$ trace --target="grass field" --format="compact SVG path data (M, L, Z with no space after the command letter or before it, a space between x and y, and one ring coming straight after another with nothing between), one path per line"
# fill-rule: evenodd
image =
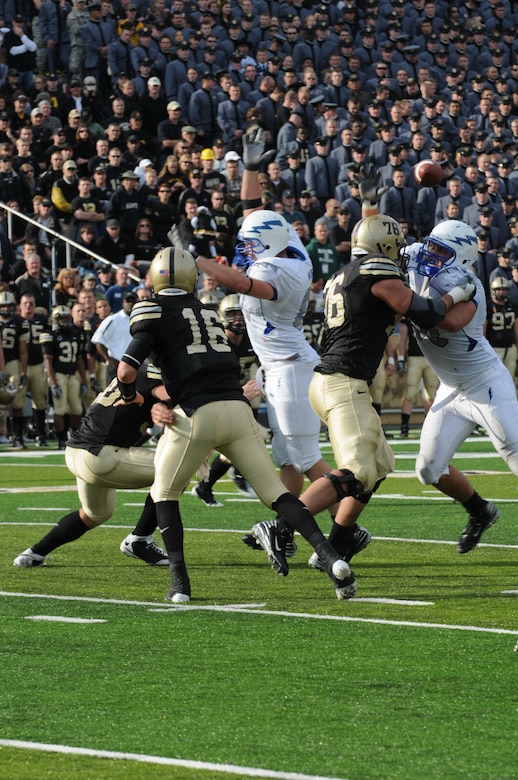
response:
M398 471L385 482L361 518L375 539L352 563L358 582L357 599L339 603L326 576L306 567L310 549L302 539L286 579L273 574L262 552L254 552L241 543L240 536L268 513L259 502L242 498L228 479L215 486L224 508L209 509L187 493L182 501L193 600L186 608L164 603L169 573L123 556L118 545L136 519L146 491L119 492L117 512L108 524L57 550L47 566L31 570L12 567L13 557L36 541L65 513L78 506L73 482L61 453L32 450L16 453L0 447L0 528L2 544L0 599L0 780L78 779L83 780L214 780L257 777L297 780L338 778L342 780L517 780L516 735L518 728L518 653L512 652L518 640L517 481L484 439L468 440L454 464L467 472L480 493L498 503L502 517L473 552L460 557L454 546L465 523L464 510L412 477L417 441L393 441ZM328 532L330 522L321 515L321 526Z

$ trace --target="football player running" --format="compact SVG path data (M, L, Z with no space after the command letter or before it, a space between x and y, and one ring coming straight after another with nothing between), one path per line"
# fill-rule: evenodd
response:
M430 484L462 504L468 515L468 522L459 539L457 549L459 553L467 553L478 544L483 532L497 521L500 512L494 504L481 498L462 472L451 465L450 461L462 442L479 426L486 430L495 448L513 473L518 475L518 404L514 382L509 372L484 336L484 324L486 317L486 296L481 282L475 278L476 291L472 300L460 302L434 327L416 327L415 331L422 351L441 381L433 404L422 426L420 449L416 464L417 477L424 484ZM477 260L477 237L472 228L459 220L446 220L438 224L424 240L421 249L414 254L408 270L411 289L433 301L452 290Z
M156 504L158 523L169 558L172 585L166 598L174 603L185 603L191 599L191 587L184 556L183 529L178 500L194 473L211 449L217 450L233 463L265 504L281 514L315 549L333 583L338 599L349 598L355 593L355 583L349 567L325 539L311 514L298 498L288 492L276 473L259 428L239 382L239 361L225 337L223 326L216 312L204 305L195 295L198 273L194 258L184 249L170 247L160 251L152 261L149 272L156 300L139 302L132 310L130 324L133 339L119 364L117 374L122 404L140 404L142 399L135 386L138 368L152 351L155 357L174 411L174 422L167 425L157 447L155 460L156 470L151 495ZM351 474L348 485L351 492L357 488L354 478ZM282 575L289 572L284 557Z

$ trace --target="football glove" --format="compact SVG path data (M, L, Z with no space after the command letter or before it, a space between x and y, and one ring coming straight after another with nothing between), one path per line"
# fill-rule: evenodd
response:
M54 385L51 389L51 391L53 398L57 400L61 399L63 395L63 391L61 387L58 385Z
M265 151L266 141L266 133L262 128L253 126L242 136L243 148L243 162L246 169L252 171L258 171L261 167L266 165L276 156L276 149Z

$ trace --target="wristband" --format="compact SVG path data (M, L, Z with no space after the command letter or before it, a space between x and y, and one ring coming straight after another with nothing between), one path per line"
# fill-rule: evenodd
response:
M259 171L261 164L260 160L258 163L249 163L245 164L245 170L251 171L255 171L255 172Z
M244 200L242 201L242 205L244 210L256 208L262 205L262 202L260 198L255 198L257 199Z
M388 357L387 360L387 365L391 366L395 366L395 361L393 357Z
M121 380L117 380L118 384L118 388L121 394L122 399L127 402L133 401L136 397L136 383L135 381L128 383L122 382Z

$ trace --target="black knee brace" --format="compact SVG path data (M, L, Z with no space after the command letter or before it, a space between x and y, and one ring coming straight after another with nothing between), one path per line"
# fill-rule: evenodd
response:
M323 476L331 481L336 492L338 501L340 501L344 498L348 497L352 497L356 498L358 493L361 489L361 484L356 479L353 473L347 469L341 469L341 474L337 475L330 472L323 474ZM348 485L348 492L345 492L343 487L344 483Z
M372 496L378 489L382 482L386 478L382 478L376 482L375 487L370 491L358 492L355 498L360 502L365 505L369 502Z

